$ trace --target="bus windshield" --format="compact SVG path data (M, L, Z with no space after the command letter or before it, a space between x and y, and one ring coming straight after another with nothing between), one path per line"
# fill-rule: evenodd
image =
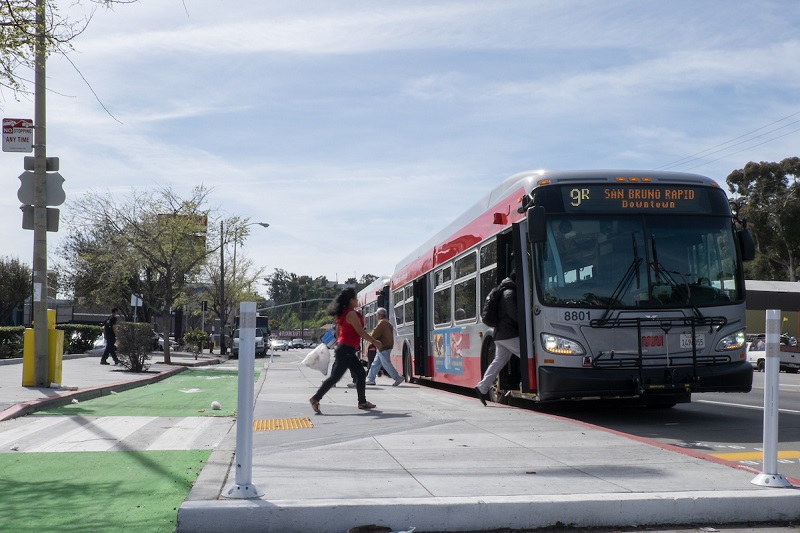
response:
M536 278L540 302L545 305L605 308L665 308L714 306L742 301L743 285L739 275L733 229L730 218L725 217L682 214L678 216L627 215L553 215L548 217L546 227L547 241L535 248L538 255Z

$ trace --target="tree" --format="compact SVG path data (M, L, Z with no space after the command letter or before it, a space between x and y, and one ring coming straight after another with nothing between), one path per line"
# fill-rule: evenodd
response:
M72 40L83 32L90 22L93 12L78 19L73 19L59 11L56 0L5 0L0 3L0 87L6 87L16 94L30 94L30 76L17 74L20 68L27 71L33 71L35 67L36 20L37 4L44 5L45 43L48 51L67 55L72 49ZM133 3L137 0L89 0L88 3L108 7L118 4ZM74 0L69 6L74 8L82 4L81 0Z
M127 244L110 227L97 225L84 227L73 226L61 245L59 251L67 266L63 270L65 288L73 293L80 303L95 308L109 309L113 307L119 308L123 317L127 320L132 319L128 305L132 294L140 294L144 293L143 287L152 287L152 283L148 283L147 276L148 271L135 254L129 256ZM147 302L152 300L148 298L140 310L140 320L150 322L153 312ZM121 257L127 258L121 261Z
M755 239L758 256L750 267L749 274L761 276L756 279L765 279L797 281L798 271L800 264L800 182L800 157L790 157L778 163L773 162L749 163L742 169L734 171L726 178L730 191L742 197L738 201L740 216L746 219Z
M4 257L0 259L0 323L2 323L15 308L24 303L25 299L29 297L31 293L31 270L29 266L22 263L16 258Z
M170 311L180 305L188 298L189 288L195 285L202 266L219 248L208 248L207 242L215 242L213 227L207 227L209 211L204 208L208 190L200 186L194 189L190 198L184 200L168 187L152 191L133 191L129 197L118 200L110 194L104 196L90 192L74 202L69 225L70 233L62 250L65 262L64 269L72 287L84 289L86 295L98 302L107 297L121 309L128 309L130 293L141 293L145 304L158 311L162 317L170 317ZM165 341L164 361L170 363L170 345Z
M378 279L378 276L370 274L364 274L356 284L356 291L360 291L369 285L373 282Z
M310 328L319 327L330 322L330 318L326 313L327 303L336 297L340 291L336 283L330 281L324 276L314 278L304 275L299 276L281 269L276 269L273 273L265 278L272 305L276 307L267 311L270 318L271 329L275 330L284 329L299 329L303 326ZM355 287L358 292L378 278L371 274L365 274L358 281L354 278L348 279L344 284ZM307 302L305 307L300 306L303 301Z

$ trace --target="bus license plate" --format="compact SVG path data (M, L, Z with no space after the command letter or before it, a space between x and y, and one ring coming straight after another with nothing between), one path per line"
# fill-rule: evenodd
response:
M692 347L692 334L680 334L680 348L691 349ZM701 349L705 347L705 334L695 334L695 340L696 348Z

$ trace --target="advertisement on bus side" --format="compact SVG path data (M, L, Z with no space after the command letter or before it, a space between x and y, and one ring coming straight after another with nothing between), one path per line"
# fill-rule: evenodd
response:
M469 334L465 332L465 328L460 327L458 328L453 328L434 330L433 335L433 347L435 370L438 373L463 375L463 351L469 349L470 345Z

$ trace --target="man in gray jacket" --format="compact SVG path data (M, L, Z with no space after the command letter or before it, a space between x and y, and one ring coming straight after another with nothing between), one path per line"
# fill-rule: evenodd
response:
M495 350L495 357L488 367L482 379L475 388L477 396L486 407L488 397L488 392L496 377L509 361L512 355L520 356L520 344L517 313L516 284L515 285L516 276L514 270L500 284L503 288L503 296L500 302L499 314L494 336Z

